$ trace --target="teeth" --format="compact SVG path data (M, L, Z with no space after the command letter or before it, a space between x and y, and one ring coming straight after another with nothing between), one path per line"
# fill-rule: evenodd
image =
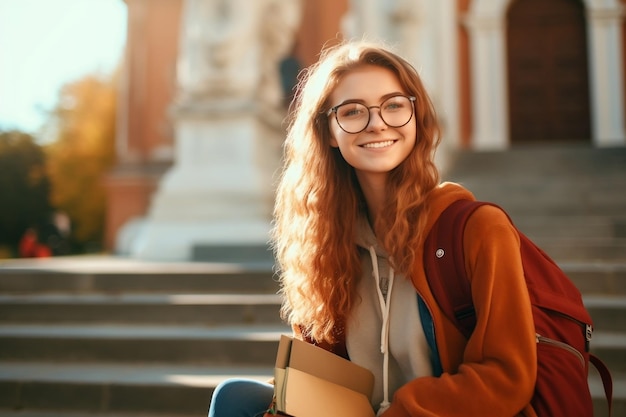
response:
M381 148L385 147L390 146L395 142L392 140L387 140L389 141L380 142L376 142L365 144L362 146L365 148Z

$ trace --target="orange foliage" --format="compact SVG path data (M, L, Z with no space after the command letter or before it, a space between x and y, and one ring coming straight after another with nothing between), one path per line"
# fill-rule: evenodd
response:
M75 82L65 85L61 91L58 105L54 111L51 129L56 131L56 139L48 148L48 172L51 183L51 202L54 207L67 213L72 221L72 233L75 240L82 243L92 242L101 243L105 213L105 193L102 182L103 175L113 166L115 154L116 76L105 79L93 74Z

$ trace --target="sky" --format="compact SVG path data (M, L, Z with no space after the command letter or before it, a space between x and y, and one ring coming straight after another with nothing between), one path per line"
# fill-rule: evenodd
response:
M35 135L47 119L47 112L55 107L61 86L93 73L110 74L121 61L126 37L126 3L122 0L0 0L0 130L18 129Z

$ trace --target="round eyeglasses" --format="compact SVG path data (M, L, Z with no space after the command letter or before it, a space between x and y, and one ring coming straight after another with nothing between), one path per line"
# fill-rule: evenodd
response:
M347 133L354 134L359 133L366 129L370 121L371 117L370 109L378 108L380 116L384 123L390 127L395 128L401 127L409 123L413 115L414 107L413 102L417 99L412 96L397 95L388 98L382 102L379 106L367 106L359 102L348 102L335 106L328 110L327 117L334 113L339 127Z

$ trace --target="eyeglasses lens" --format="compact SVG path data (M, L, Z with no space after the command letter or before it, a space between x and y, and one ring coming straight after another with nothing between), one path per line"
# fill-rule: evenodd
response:
M399 127L403 126L409 122L413 113L413 107L412 102L408 97L402 96L395 96L387 99L379 106L368 107L361 103L346 103L336 108L336 118L339 125L342 129L348 133L357 133L363 131L367 126L370 120L370 109L378 107L380 116L387 125L391 127Z

